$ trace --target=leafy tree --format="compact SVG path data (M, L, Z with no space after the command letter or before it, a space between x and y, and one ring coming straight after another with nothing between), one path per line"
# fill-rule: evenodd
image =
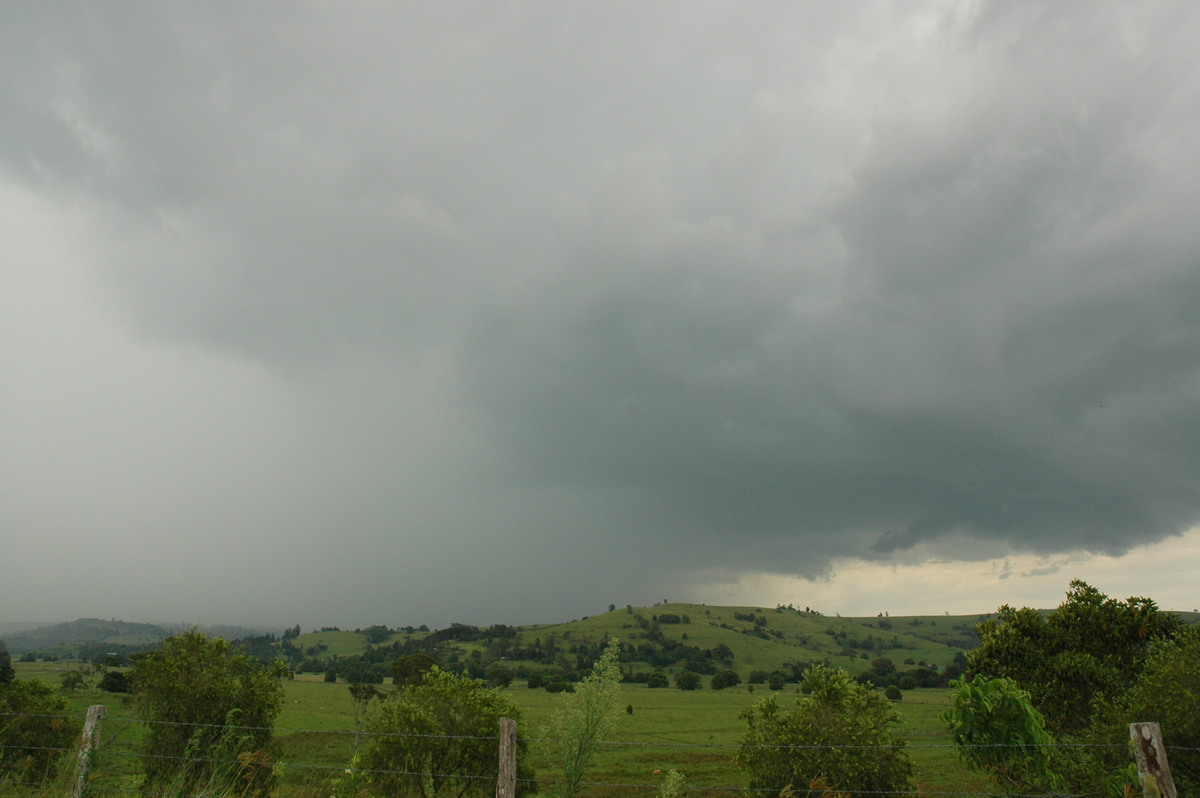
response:
M1200 795L1200 627L1190 625L1174 639L1156 646L1147 654L1140 676L1134 685L1116 701L1097 708L1092 740L1103 757L1095 771L1112 773L1121 769L1129 760L1124 748L1128 740L1128 723L1154 721L1160 723L1165 744L1170 750L1170 762L1179 795Z
M4 681L0 673L0 775L14 776L24 781L38 782L53 778L63 753L71 747L80 733L79 725L65 717L68 710L67 703L48 686L36 679Z
M132 686L126 672L112 670L114 671L107 671L96 686L103 691L117 693L132 693Z
M996 619L985 621L977 627L981 642L967 657L968 673L1010 678L1029 693L1033 704L1043 713L1048 728L1056 732L1078 732L1088 727L1096 702L1112 702L1140 670L1146 654L1155 643L1170 640L1184 627L1176 615L1160 611L1151 599L1134 597L1121 601L1111 599L1084 582L1073 579L1063 605L1049 615L1027 608L1016 610L1006 605L1000 608Z
M774 696L762 699L740 715L749 725L734 760L750 776L750 789L769 790L776 793L820 782L837 791L847 794L911 790L911 765L899 728L899 715L892 703L875 691L853 681L844 670L816 666L805 672L803 687L808 693L789 711L780 709Z
M733 687L741 683L741 678L734 670L722 670L711 676L710 685L713 690L720 690L729 687Z
M978 675L951 684L955 690L952 707L941 716L949 728L961 760L975 770L989 773L1000 786L1013 794L1041 791L1054 787L1057 781L1052 768L1050 739L1041 714L1032 704L1028 693L1010 679L1002 677L993 679Z
M502 688L510 686L514 677L513 671L508 667L499 663L494 663L487 668L486 675L489 686Z
M368 643L377 644L386 640L391 634L391 630L385 625L372 625L361 631Z
M620 716L621 672L619 666L620 642L612 638L590 673L576 686L574 693L562 698L551 719L547 736L550 757L561 771L564 778L559 791L562 798L573 798L578 795L584 772L600 743L613 731Z
M384 700L366 726L372 734L356 760L377 794L485 796L493 794L498 773L497 740L501 716L519 720L521 710L498 690L486 688L483 683L464 674L448 673L435 666L424 672L421 683L404 685L393 697ZM518 793L533 775L524 761L525 741L518 737Z
M87 673L81 669L72 669L61 674L60 678L62 689L69 691L74 691L87 687L89 682Z
M429 670L437 665L436 661L428 655L423 653L413 653L401 657L391 664L391 670L394 684L398 688L408 685L419 685L424 683L424 674Z
M15 671L11 663L11 657L4 641L0 640L0 687L1 687L13 681L15 677Z
M699 674L685 670L676 674L675 679L675 683L678 689L688 691L701 689L701 680Z
M267 755L274 722L280 710L283 692L280 681L288 672L282 660L265 666L221 638L209 638L194 628L187 633L165 640L159 649L135 656L130 675L141 717L148 725L142 748L144 768L148 784L196 785L217 782L241 791L260 792L270 787L273 778Z
M657 670L650 673L646 679L646 686L649 688L664 688L669 686L669 681L667 676L662 670Z
M380 689L372 684L362 683L353 683L348 686L348 690L351 696L355 723L355 745L357 749L363 720L368 715L370 703L374 700L380 699L385 695Z

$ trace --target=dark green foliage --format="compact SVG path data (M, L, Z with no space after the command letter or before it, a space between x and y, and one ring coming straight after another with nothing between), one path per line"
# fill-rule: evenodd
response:
M675 684L681 690L687 691L700 689L701 685L701 680L699 675L690 671L681 671L675 675Z
M903 694L900 688L897 685L893 684L887 686L884 691L884 695L888 700L895 701L899 701L903 699Z
M1052 769L1051 739L1045 728L1043 716L1031 703L1029 694L1008 678L989 678L977 675L970 679L954 683L955 691L953 707L941 716L949 728L962 760L975 770L989 773L1001 787L1013 794L1045 791L1056 786L1057 780Z
M710 683L711 688L715 690L720 690L729 687L733 687L741 683L741 678L735 671L729 670L721 670L712 676Z
M4 642L0 640L0 688L14 680L15 676L15 672L11 662L11 657Z
M361 630L368 643L373 644L381 643L391 635L391 631L386 625L373 625Z
M427 671L436 666L436 661L428 655L423 653L416 653L403 656L391 664L391 670L394 684L399 688L408 685L417 685L422 683L424 675Z
M650 673L646 680L646 686L649 688L664 688L669 686L669 681L667 675L661 671L655 671Z
M280 681L288 672L281 660L267 667L219 637L211 639L194 629L188 633L165 640L159 649L136 656L130 675L142 719L149 725L143 744L143 761L147 782L152 785L172 784L182 787L217 783L238 791L260 792L270 788L272 778L268 755L274 721L280 710L283 692Z
M1079 732L1089 727L1094 706L1099 702L1111 703L1136 676L1148 651L1156 643L1172 639L1184 626L1175 615L1160 611L1152 600L1144 598L1111 599L1080 580L1073 580L1065 602L1049 615L1027 608L1000 607L997 618L979 624L980 645L968 654L968 673L1010 678L1030 693L1033 704L1045 715L1047 728L1057 732Z
M520 710L497 690L485 688L481 681L434 667L424 672L421 683L404 685L395 696L384 701L367 725L372 735L364 745L357 763L379 795L494 795L498 768L497 741L501 716L519 720ZM525 763L525 739L517 738L518 793L526 789L532 774Z
M512 683L514 676L512 669L499 663L496 663L487 668L486 674L488 685L492 687L508 687Z
M1151 721L1160 723L1179 795L1200 795L1200 627L1190 626L1174 639L1156 646L1148 653L1136 684L1115 702L1098 707L1093 732L1093 742L1114 747L1095 749L1105 754L1100 771L1117 771L1129 761L1125 752L1129 723Z
M40 680L11 680L0 683L0 775L12 776L24 781L41 782L54 776L59 763L75 742L80 732L79 723L65 716L68 710L66 702Z
M765 698L740 714L749 726L734 760L749 776L751 790L767 790L777 795L790 787L797 793L820 781L832 791L849 795L910 790L912 769L899 728L899 716L892 703L875 691L853 681L844 670L816 666L805 673L804 688L808 693L791 711L780 709L775 697Z
M117 693L132 693L132 686L126 673L119 671L107 671L96 686L103 691Z

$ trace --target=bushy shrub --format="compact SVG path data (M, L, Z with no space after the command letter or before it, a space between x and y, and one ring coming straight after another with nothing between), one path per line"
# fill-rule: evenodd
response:
M807 693L791 710L781 710L774 696L765 698L740 714L749 726L734 760L750 776L750 789L780 793L789 788L800 790L821 780L832 790L850 795L911 790L911 764L899 729L899 715L891 702L877 692L853 681L844 670L816 666L806 671L803 686Z
M39 782L53 778L61 759L76 740L80 732L79 724L67 716L67 704L53 689L38 680L13 680L0 684L0 774L17 777L22 781Z

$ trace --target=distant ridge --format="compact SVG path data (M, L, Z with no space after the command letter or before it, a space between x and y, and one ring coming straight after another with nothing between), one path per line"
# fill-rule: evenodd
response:
M0 636L6 643L8 649L13 655L100 643L133 649L141 649L153 646L166 637L186 631L195 625L189 624L174 624L162 625L90 618L82 618L74 621L38 627ZM237 626L198 626L208 634L232 639L262 634L259 630Z

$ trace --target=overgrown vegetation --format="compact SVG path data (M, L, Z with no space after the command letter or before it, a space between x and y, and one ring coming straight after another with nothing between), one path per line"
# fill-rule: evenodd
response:
M142 747L143 768L147 785L157 789L169 784L186 793L200 785L213 785L240 793L261 794L270 789L274 776L270 755L273 724L281 706L283 690L280 681L288 673L282 661L266 667L220 638L211 639L196 629L166 640L158 650L136 656L130 675L140 715L148 727Z
M498 769L497 742L500 717L520 719L521 711L511 700L468 675L446 672L435 666L424 672L420 683L403 685L394 695L383 700L366 726L370 735L357 757L355 769L361 771L363 781L378 795L462 796L494 794ZM518 778L528 780L532 775L525 756L526 743L518 738ZM527 781L518 781L518 793L524 792Z

